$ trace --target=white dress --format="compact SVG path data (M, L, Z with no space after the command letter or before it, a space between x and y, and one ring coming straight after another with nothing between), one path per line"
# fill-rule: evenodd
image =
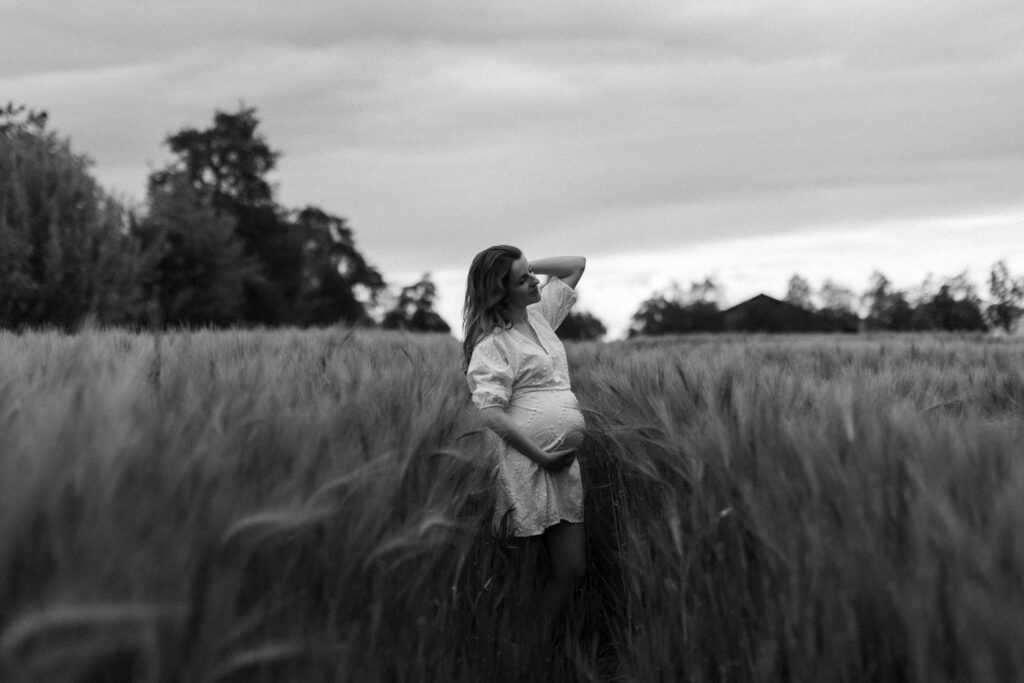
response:
M527 307L528 319L542 346L518 330L497 328L475 345L467 371L467 380L474 404L480 408L501 406L519 427L544 451L579 447L585 421L570 385L565 350L554 331L568 314L576 299L575 291L558 278L551 278L541 290L541 301ZM552 472L541 467L495 436L494 441L498 454L496 466L499 485L499 504L495 512L495 526L499 525L507 514L514 536L534 536L560 521L583 522L583 490L578 460L565 469Z

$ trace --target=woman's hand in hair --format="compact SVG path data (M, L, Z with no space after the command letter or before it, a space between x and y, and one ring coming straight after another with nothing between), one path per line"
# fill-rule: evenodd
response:
M586 266L586 259L581 256L562 256L539 259L529 263L535 274L546 275L559 278L569 286L574 288L581 278Z

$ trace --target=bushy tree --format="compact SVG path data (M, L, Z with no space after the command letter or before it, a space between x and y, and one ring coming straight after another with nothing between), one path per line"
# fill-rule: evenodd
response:
M355 246L354 234L344 218L332 215L317 207L308 206L296 214L293 228L302 245L298 318L297 323L304 326L314 325L319 326L341 322L349 324L368 324L372 321L367 310L376 306L378 294L386 288L383 277L365 258Z
M418 332L433 332L450 333L450 327L433 309L436 298L436 286L431 279L428 272L418 282L402 288L393 308L385 314L381 326L386 329L394 329Z
M160 323L167 325L199 326L203 325L226 326L240 322L245 287L260 278L258 264L245 253L244 246L235 231L235 219L233 215L216 211L208 196L200 194L184 176L178 175L150 188L149 213L136 226L134 233L149 256L144 283L147 298L157 304Z
M830 279L826 279L819 291L819 298L822 304L821 312L835 315L856 314L856 294L850 289Z
M912 317L912 328L920 330L970 331L982 331L987 330L980 299L975 288L965 272L944 280L935 292L928 292L927 285L922 288L923 292L921 299L914 311Z
M860 327L861 321L857 313L856 304L857 296L852 290L830 279L826 279L819 290L818 296L822 307L816 312L820 315L839 324L843 330L855 331Z
M876 271L863 298L868 310L867 324L870 328L897 331L925 331L934 330L957 331L985 331L987 327L982 311L981 301L974 286L965 272L946 279L936 286L930 276L911 296L904 291L895 289L885 276Z
M47 128L47 115L10 104L0 110L0 327L53 325L71 330L90 317L101 323L124 323L140 304L132 249L127 235L129 212L101 189L90 173L91 160L71 149L70 142Z
M868 289L863 297L867 310L867 323L870 328L895 331L907 331L912 329L913 308L907 299L906 293L893 287L891 281L879 271L875 271L872 275Z
M242 298L235 318L248 323L267 324L324 325L340 322L355 324L371 322L367 309L384 285L383 279L356 249L351 230L342 219L311 206L295 213L277 205L268 175L275 168L279 153L270 147L260 131L256 109L242 105L236 113L216 111L211 127L204 129L185 127L165 140L176 159L150 176L150 192L157 195L185 183L203 209L231 219L234 231L249 259L239 276L243 279Z
M165 143L177 158L165 168L151 174L150 185L178 184L182 178L199 194L207 198L215 208L233 210L241 206L275 208L272 187L266 176L275 168L279 153L270 147L258 129L259 123L255 108L242 105L237 113L215 112L212 126L203 130L186 127L167 137Z
M556 331L558 337L564 340L588 341L601 339L608 332L602 321L587 311L571 311Z
M991 302L986 310L986 317L993 326L1008 332L1012 331L1017 322L1024 313L1024 278L1015 278L1011 276L1005 261L1000 261L992 266L989 277L989 291L991 298Z
M705 276L703 280L692 281L688 292L682 295L680 300L685 304L690 305L700 303L713 304L717 307L721 307L724 296L724 287L710 275ZM679 292L680 288L677 285L673 285L673 291Z
M628 336L643 335L678 334L700 332L716 332L722 330L723 322L719 304L723 289L709 276L702 281L693 282L688 293L684 293L678 284L673 284L668 290L654 295L642 303L639 309L633 314Z
M786 295L784 301L808 311L813 311L814 307L812 296L812 289L808 280L798 274L793 274L788 282Z

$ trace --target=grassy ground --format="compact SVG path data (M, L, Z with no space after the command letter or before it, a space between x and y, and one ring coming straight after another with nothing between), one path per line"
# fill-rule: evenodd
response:
M977 681L1024 680L1024 343L961 337L702 337L651 343L579 344L568 348L574 385L588 418L588 435L580 456L585 478L590 571L564 643L539 643L535 604L547 567L536 543L497 540L487 531L492 499L485 440L468 405L457 342L448 338L334 330L137 335L113 331L79 335L0 333L0 677L4 680L270 680Z

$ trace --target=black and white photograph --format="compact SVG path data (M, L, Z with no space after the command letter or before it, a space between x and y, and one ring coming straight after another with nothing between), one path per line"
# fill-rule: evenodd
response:
M14 683L361 682L1011 683L1024 680L1024 13L1020 1L600 0L0 0L0 680Z

